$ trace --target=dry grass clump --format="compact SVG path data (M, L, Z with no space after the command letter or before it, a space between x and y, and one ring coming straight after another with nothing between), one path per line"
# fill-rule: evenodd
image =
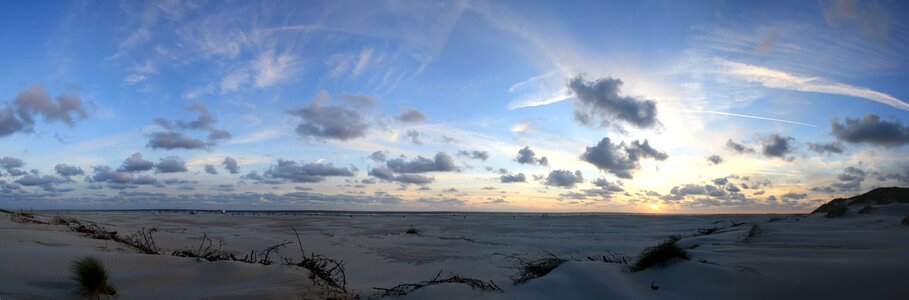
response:
M49 223L37 219L35 215L27 212L21 211L14 212L8 211L4 211L10 214L10 220L17 223L26 224L47 224Z
M320 254L312 253L307 257L302 245L302 240L295 228L292 227L297 239L302 258L300 262L295 262L291 259L285 259L285 264L297 266L307 269L311 273L310 278L324 285L347 293L346 282L346 275L343 261L326 257Z
M533 279L541 277L549 273L567 260L559 257L551 253L547 253L549 256L530 260L526 260L520 257L514 256L508 256L511 258L516 259L519 265L518 268L518 273L517 273L511 277L515 284L521 284Z
M103 295L114 295L118 292L109 282L109 275L103 263L95 257L86 257L75 261L71 264L72 279L77 282L81 294L86 297L93 298L98 298Z
M745 234L740 240L742 242L746 243L750 242L752 238L754 238L757 234L761 233L761 231L760 227L756 224L754 224Z
M417 229L412 226L406 231L406 234L419 234L419 231Z
M614 252L608 251L606 255L596 256L589 256L586 258L590 261L601 261L607 263L628 264L627 257L622 255L620 255Z
M158 229L153 227L147 229L142 227L135 233L124 238L117 236L113 237L117 241L131 246L146 254L161 255L161 249L157 246L152 234L154 232L158 231Z
M502 289L492 281L486 281L469 277L465 277L455 274L450 274L449 278L440 279L442 271L441 271L431 280L414 283L404 283L391 288L382 288L376 287L372 288L381 292L373 295L381 297L396 296L403 296L413 291L427 286L448 283L455 283L464 284L476 290L502 292Z
M252 250L251 252L242 259L238 260L247 263L256 263L264 265L270 265L274 262L269 258L273 254L280 256L279 252L281 248L293 243L285 240L278 244L273 245L261 251Z
M219 239L217 247L215 247L212 239L207 236L207 233L203 232L199 247L192 249L176 250L172 252L172 256L196 258L197 261L203 259L208 261L227 260L236 260L236 257L231 253L223 249L224 243Z
M641 271L657 264L664 264L674 258L681 258L686 260L690 259L690 257L686 250L679 247L676 243L679 240L678 237L671 237L656 245L646 248L642 252L635 263L631 266L630 270L633 272Z

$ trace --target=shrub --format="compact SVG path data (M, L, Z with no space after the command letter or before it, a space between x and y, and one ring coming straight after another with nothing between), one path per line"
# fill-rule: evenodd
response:
M502 289L492 281L486 281L474 278L466 277L455 274L451 274L449 278L441 279L441 271L431 280L418 282L416 283L404 283L391 288L382 288L376 287L372 288L381 292L374 294L374 296L385 297L394 296L394 297L407 295L409 293L421 288L432 285L451 283L457 283L466 285L475 290L502 292Z
M873 209L873 207L869 205L865 205L858 213L860 214L864 214L871 213Z
M687 252L676 244L679 238L672 237L656 245L646 248L642 252L635 263L630 268L632 272L641 271L657 264L664 264L671 259L676 257L688 260L690 257Z
M844 205L837 205L839 206L834 206L829 209L825 215L825 217L830 218L838 218L844 216L848 210L848 207Z
M103 263L95 257L86 257L74 262L71 266L72 278L78 283L81 294L88 297L97 297L101 295L114 295L118 291L108 282L109 278L107 271Z
M514 256L510 257L517 260L519 264L518 273L511 277L515 284L520 284L529 281L529 280L541 277L547 274L562 264L567 261L553 254L549 253L549 256L531 260L527 260Z

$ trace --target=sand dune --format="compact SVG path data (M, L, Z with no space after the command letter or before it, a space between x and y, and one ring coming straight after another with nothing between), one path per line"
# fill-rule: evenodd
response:
M481 292L459 284L440 284L419 289L404 297L413 299L462 298L508 299L574 299L607 298L640 299L759 299L774 298L885 299L909 292L903 281L909 269L909 229L899 222L909 211L909 204L878 205L871 215L852 213L834 220L821 215L704 215L678 216L603 214L574 215L504 214L346 214L298 215L120 212L67 212L67 217L98 222L125 234L142 227L157 226L156 239L165 252L198 246L202 232L225 243L225 247L239 255L287 240L296 242L291 227L300 231L304 250L344 260L350 291L365 298L373 297L375 287L391 287L401 283L429 280L442 270L443 274L453 273L495 282L504 292ZM122 298L284 298L289 297L322 298L329 294L308 278L308 270L278 265L261 265L227 261L209 262L165 255L141 255L119 243L86 238L55 225L19 224L3 218L0 224L3 241L0 292L1 298L64 298L74 295L66 268L71 260L86 255L97 255L109 266L113 283L120 288ZM589 261L586 257L614 253L632 257L671 234L684 237L676 243L689 250L692 260L677 260L639 272L629 272L626 265ZM550 253L569 260L547 275L519 285L512 284L510 276L516 272L514 257L539 257ZM291 258L300 256L297 244L283 248L278 255ZM699 229L718 228L712 235L692 236ZM758 226L757 235L744 239L753 224ZM405 234L412 225L420 234ZM41 218L49 218L57 213L43 212Z

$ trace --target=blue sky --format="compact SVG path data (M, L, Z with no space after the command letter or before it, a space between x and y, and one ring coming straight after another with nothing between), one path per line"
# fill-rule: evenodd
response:
M506 1L255 2L251 1L67 2L0 3L0 58L0 206L12 208L153 208L669 212L801 212L836 196L850 196L878 186L909 186L909 162L905 159L909 142L909 43L908 4L896 1L700 2L654 1L618 2Z

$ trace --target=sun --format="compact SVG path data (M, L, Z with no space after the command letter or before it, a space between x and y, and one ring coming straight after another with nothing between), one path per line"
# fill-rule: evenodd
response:
M654 203L652 204L650 204L650 208L653 210L658 210L660 208L658 204Z

